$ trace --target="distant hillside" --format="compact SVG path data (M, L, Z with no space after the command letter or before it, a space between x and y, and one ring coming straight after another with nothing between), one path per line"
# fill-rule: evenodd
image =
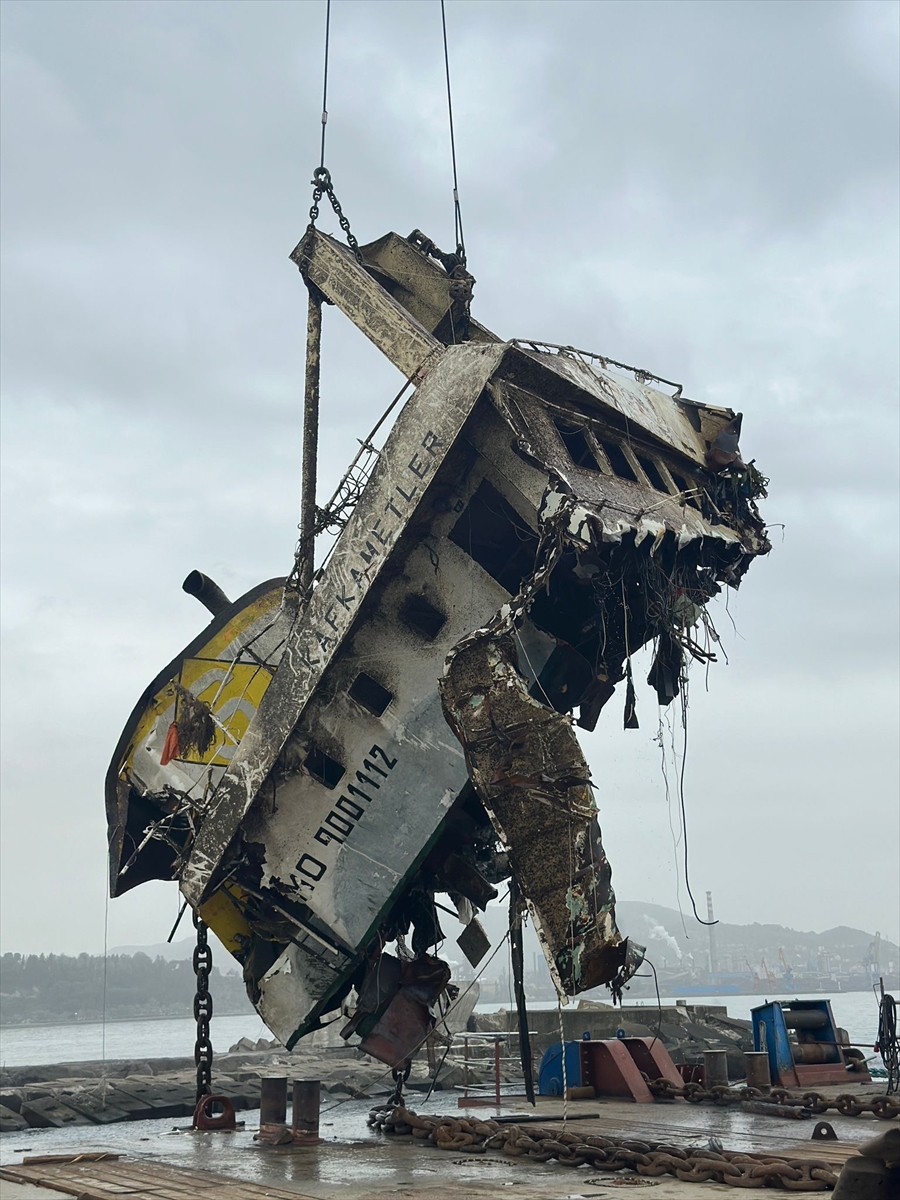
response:
M763 956L774 971L780 972L779 949L783 949L788 962L795 971L824 955L837 960L847 969L861 966L874 942L874 933L843 926L820 932L795 930L781 925L756 923L745 925L718 922L715 927L715 941L721 969L731 969L728 960L746 959L758 970ZM617 904L617 922L623 934L646 946L650 956L658 966L664 961L671 968L688 955L707 963L710 931L695 920L689 906L684 915L684 927L678 910L638 901L620 900ZM109 951L115 955L132 955L138 953L171 961L190 959L195 939L189 936L168 943L118 946ZM480 918L494 945L505 934L507 923L506 907L493 905ZM224 974L240 968L216 938L213 944L214 962ZM885 969L893 961L895 973L900 961L900 947L885 939L881 939L880 960ZM457 955L450 950L460 929L452 917L441 914L442 925L451 942L445 952L451 959ZM530 949L536 951L540 948L535 937Z
M105 1012L108 1020L191 1015L197 980L189 960L168 961L141 953L130 955L110 955L105 963L102 956L80 956L4 954L0 960L0 1025L99 1020ZM253 1011L239 974L222 975L214 964L210 978L210 988L218 1015L249 1013Z
M786 962L795 974L805 972L859 974L873 946L874 934L844 926L821 932L799 931L775 924L742 925L720 922L714 927L718 971L747 972L747 963L758 972L764 957L768 968L780 977L783 970L778 951L783 950ZM694 966L705 970L709 960L709 929L696 921L689 909L684 915L684 926L677 910L642 902L625 900L617 902L617 924L624 935L647 947L648 956L657 967L672 972ZM491 905L486 913L478 915L494 946L506 933L508 918L505 907ZM893 962L892 976L900 963L900 947L882 938L879 959L886 974ZM452 918L441 915L442 926L449 939L443 950L444 957L463 959L454 943L459 928ZM526 930L525 957L526 973L532 966L531 954L541 953L537 937L530 928ZM489 978L506 974L508 956L501 951L485 974Z
M786 959L793 970L812 968L824 957L834 961L833 966L845 970L861 968L871 950L874 940L874 933L843 926L820 932L795 930L778 924L732 924L719 921L714 927L715 944L720 969L741 969L739 965L730 966L729 959L741 960L745 958L757 969L763 956L771 969L780 972L779 949L783 950ZM689 956L707 961L709 946L709 929L695 920L690 909L684 914L684 925L676 909L633 901L620 901L617 905L618 923L623 932L646 945L655 961L664 959L673 968L679 958ZM880 946L880 962L886 968L893 961L895 971L900 961L900 947L882 938Z
M153 959L158 957L170 962L174 962L192 958L193 951L196 944L195 939L192 935L169 943L163 942L150 945L127 945L110 948L110 955L125 955L144 954ZM210 938L215 966L220 968L223 974L241 970L236 961L210 930Z
M190 963L195 939L189 935L169 944L117 947L111 951L105 973L102 957L4 954L0 960L0 1024L99 1019L103 1011L104 972L107 978L107 1018L189 1015L196 983ZM769 971L781 980L788 980L780 954L797 981L808 975L848 981L851 987L866 986L865 964L872 961L874 934L843 926L821 932L795 930L779 925L718 923L714 931L718 974L760 972L763 958ZM660 972L661 981L695 980L704 982L709 962L709 930L685 913L684 922L675 909L633 901L620 901L616 908L621 932L648 948L648 956ZM236 962L215 938L213 948L214 965L211 986L217 1014L252 1012ZM525 935L525 976L530 995L545 999L554 993L535 931L528 925ZM509 952L505 946L487 964L481 963L483 999L508 1003ZM455 942L462 929L451 916L440 914L447 940L439 952L456 965L457 977L471 977L472 971ZM507 932L508 914L505 906L495 905L479 916L495 949ZM886 978L896 978L900 947L881 939L879 965ZM632 987L632 995L650 994L651 981L642 979Z

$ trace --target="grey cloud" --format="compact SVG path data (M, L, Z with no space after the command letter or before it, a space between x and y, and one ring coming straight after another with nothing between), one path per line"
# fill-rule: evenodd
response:
M604 352L684 382L687 394L745 411L744 448L773 480L765 515L787 527L729 604L740 631L714 606L730 659L693 683L689 767L695 881L729 896L733 915L817 927L844 921L896 931L896 855L890 855L895 756L897 505L897 7L889 3L453 3L448 4L461 191L478 318L504 336L534 336ZM323 5L307 3L66 3L8 0L3 12L3 417L5 693L3 943L13 949L97 949L103 914L104 842L102 775L125 716L149 679L200 627L204 614L178 587L192 567L211 571L232 595L288 569L296 535L305 290L287 256L308 222L310 172L318 157ZM452 240L449 152L437 4L334 2L327 163L359 240L419 226L447 246ZM671 904L674 876L649 689L642 688L642 731L624 737L613 712L586 745L601 795L604 831L622 894ZM396 372L332 309L325 316L321 484L323 498L400 381ZM746 829L764 820L811 842L792 900L742 867ZM849 819L883 834L865 843L872 866L848 913L841 897L815 895L834 829ZM117 942L156 941L175 904L172 888L140 891L111 907ZM13 902L24 883L20 850L43 830L42 901L25 917ZM61 893L84 894L85 922L60 929L55 910ZM51 758L52 779L34 769Z

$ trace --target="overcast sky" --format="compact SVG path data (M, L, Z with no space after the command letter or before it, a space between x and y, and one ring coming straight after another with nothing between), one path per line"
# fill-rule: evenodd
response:
M900 937L898 866L898 4L891 2L540 2L448 0L461 200L478 319L504 336L527 336L589 348L683 382L688 396L744 411L742 449L771 479L772 556L754 564L729 609L713 606L730 662L693 675L686 780L692 888L713 891L719 917L820 930L844 923ZM298 517L305 288L287 256L305 229L320 128L324 2L5 2L2 7L3 667L2 949L97 953L104 939L105 852L104 773L124 721L148 680L205 624L205 613L179 586L193 567L211 574L232 597L290 567ZM439 7L435 0L333 3L327 164L359 241L418 227L450 249L453 225ZM619 895L677 907L679 892L659 751L654 693L641 682L638 731L623 732L618 700L583 741L597 784L604 838ZM322 500L397 385L398 375L335 309L325 310L321 484ZM152 884L109 904L109 945L163 941L177 911L175 885Z

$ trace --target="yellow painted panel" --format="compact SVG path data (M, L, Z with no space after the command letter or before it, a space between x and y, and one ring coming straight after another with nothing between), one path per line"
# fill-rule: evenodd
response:
M184 660L179 683L197 698L209 706L217 722L213 740L203 754L198 753L196 747L177 756L178 760L213 765L227 765L251 722L273 675L265 668L257 664L235 663L193 658ZM178 712L180 700L176 706L176 720Z
M245 919L239 903L246 895L241 889L235 886L230 888L226 886L216 891L199 909L199 914L232 954L236 954L241 948L240 938L247 939L253 938L252 931Z
M217 728L216 739L202 758L195 754L186 756L188 761L226 765L245 732L250 720L271 679L271 673L262 668L248 688L247 695L242 698L241 691L249 677L243 672L257 670L255 665L240 664L241 686L229 684L219 698L215 715L228 729L233 741ZM184 666L204 659L221 661L219 682L237 652L236 640L255 623L275 616L282 600L283 592L280 586L259 597L235 614L222 629L200 648L197 659L185 660ZM161 718L167 726L176 717L174 680L166 682L147 704L139 720L127 751L120 765L120 777L125 777L130 766L135 747L150 736ZM198 669L197 675L189 672L190 680L182 672L174 677L186 688L203 673ZM201 698L208 702L216 696L217 684L209 696L205 691ZM224 719L217 710L223 706L226 710ZM206 665L215 669L216 661Z

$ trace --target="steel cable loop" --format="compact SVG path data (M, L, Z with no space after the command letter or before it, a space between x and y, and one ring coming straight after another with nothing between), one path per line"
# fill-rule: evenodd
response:
M885 993L882 980L879 1008L878 1030L875 1049L881 1056L884 1067L887 1072L887 1094L900 1090L900 1041L897 1030L897 1010L896 1001L893 994Z
M510 1157L522 1157L541 1162L554 1160L564 1166L589 1167L604 1172L633 1171L642 1176L659 1177L668 1174L688 1182L715 1182L734 1187L763 1188L772 1184L793 1191L824 1191L834 1187L838 1179L831 1164L819 1159L797 1160L772 1156L762 1160L740 1152L677 1148L667 1144L601 1137L533 1127L527 1132L515 1124L442 1116L421 1116L401 1106L390 1112L380 1108L372 1111L369 1122L384 1133L432 1141L439 1149L474 1154L496 1149Z

